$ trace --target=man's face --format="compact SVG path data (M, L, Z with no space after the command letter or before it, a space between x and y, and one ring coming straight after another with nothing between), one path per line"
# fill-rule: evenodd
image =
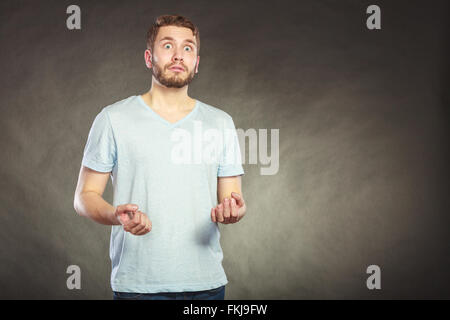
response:
M151 61L152 74L159 83L169 88L181 88L187 85L193 80L195 73L198 73L198 67L199 57L197 57L197 52L196 41L191 29L182 27L170 26L165 26L160 28L154 44L154 51L152 56L149 55L150 51L146 50L146 57L147 67ZM175 66L184 70L178 70L170 69Z

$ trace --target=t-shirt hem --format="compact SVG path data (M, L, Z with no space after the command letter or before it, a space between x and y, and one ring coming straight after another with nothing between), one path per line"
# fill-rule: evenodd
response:
M224 169L220 170L219 168L217 176L219 177L236 176L240 175L244 175L244 171L242 169L228 168L229 169Z
M172 292L188 292L209 290L214 289L227 284L228 280L224 278L223 280L214 282L206 283L182 283L171 285L118 285L111 282L111 287L113 291L120 292L143 293L149 293Z
M88 158L83 158L82 161L82 165L83 165L93 170L101 172L111 172L112 170L112 166L101 164L92 160Z

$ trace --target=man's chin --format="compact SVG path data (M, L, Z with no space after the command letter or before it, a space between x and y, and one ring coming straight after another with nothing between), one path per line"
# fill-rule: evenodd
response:
M169 78L161 79L164 80L159 82L163 84L167 87L181 88L184 87L190 83L192 81L188 81L188 79L177 79L174 77Z
M185 82L166 82L164 83L163 83L166 87L171 88L182 88L189 84Z
M182 88L186 86L188 84L181 84L183 85L177 84L167 84L166 87L169 88Z

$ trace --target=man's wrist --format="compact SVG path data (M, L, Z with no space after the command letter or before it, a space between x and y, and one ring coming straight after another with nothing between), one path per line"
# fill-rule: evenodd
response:
M117 206L113 206L111 219L112 225L121 225L119 218L116 214L117 210Z

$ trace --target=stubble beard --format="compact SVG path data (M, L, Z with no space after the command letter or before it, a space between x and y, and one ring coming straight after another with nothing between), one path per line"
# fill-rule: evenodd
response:
M157 64L152 62L152 73L158 82L165 86L169 88L182 88L187 85L191 83L195 75L194 69L189 73L187 77L182 76L185 72L180 73L176 73L171 71L167 69L166 72Z

